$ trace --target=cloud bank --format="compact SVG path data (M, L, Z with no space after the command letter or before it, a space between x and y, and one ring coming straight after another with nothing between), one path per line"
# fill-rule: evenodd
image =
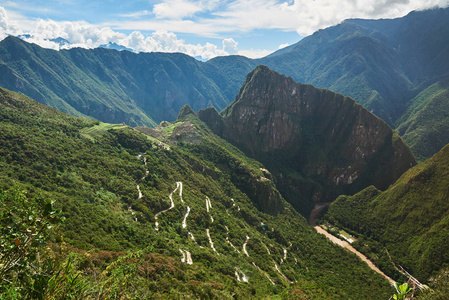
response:
M111 43L115 43L131 49L136 52L180 52L206 60L218 56L238 54L255 58L266 55L277 49L240 49L235 37L245 38L253 32L262 30L275 32L279 31L296 32L300 38L311 34L315 31L338 23L349 18L389 18L402 17L410 11L449 6L449 0L313 0L233 0L229 1L219 0L160 0L137 11L118 12L109 18L114 21L103 24L94 24L83 21L58 21L51 20L18 18L11 20L6 9L0 6L0 40L9 35L26 35L25 40L44 47L58 50L75 47L92 48ZM221 45L217 43L193 44L177 37L179 33L221 40ZM60 37L66 39L71 43L62 45L51 40ZM283 43L279 49L288 45ZM152 32L145 35L141 32Z
M249 32L254 30L267 29L289 31L295 31L301 36L307 36L318 30L337 24L348 18L363 18L372 19L401 17L413 10L422 10L437 7L445 7L449 6L449 0L313 0L234 0L230 1L178 0L163 0L155 4L152 11L155 18L145 18L138 20L127 20L114 23L114 27L121 29L158 30L162 28L169 31L195 34L207 37L213 37L232 32Z
M115 43L131 49L136 52L180 52L195 57L203 59L209 59L218 56L222 56L236 53L237 47L237 43L231 38L222 39L222 49L210 43L204 45L198 44L195 45L186 43L183 39L179 39L175 33L164 31L166 30L157 30L148 36L144 36L140 31L134 31L128 35L113 30L109 27L102 27L81 21L75 22L58 22L51 20L45 20L39 19L35 21L33 30L27 31L22 30L13 22L8 17L6 10L0 6L0 38L1 40L10 35L16 36L21 35L24 40L28 42L37 44L43 47L57 50L77 47L88 48L94 48L111 43ZM71 43L62 45L50 40L58 38L63 38Z

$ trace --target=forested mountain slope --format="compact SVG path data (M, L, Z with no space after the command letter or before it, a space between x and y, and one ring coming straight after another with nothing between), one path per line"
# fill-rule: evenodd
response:
M424 101L424 97L430 96L425 90L436 84L442 87L447 80L449 65L449 8L428 10L420 12L413 12L402 18L387 20L370 20L352 19L335 26L318 31L295 44L254 62L265 65L278 72L290 76L296 81L311 84L320 88L325 88L352 98L393 127L398 129L401 135L421 160L429 157L440 150L443 145L449 143L449 139L444 133L437 137L435 131L442 132L442 128L447 127L448 119L441 117L441 106L417 106L416 99L420 98L419 102ZM417 119L405 135L404 128L410 126L409 117L411 109L416 116L421 108L425 108L426 121L421 124ZM449 101L448 97L440 92L439 103L443 106ZM210 63L221 62L221 58L210 60ZM220 68L226 68L226 64L220 64ZM413 130L418 125L422 130ZM241 82L245 76L240 75Z
M369 187L353 196L340 196L330 207L326 218L340 225L351 229L364 235L371 242L361 241L358 245L361 251L372 252L370 256L379 260L376 264L391 268L385 249L389 251L394 261L420 280L427 281L430 276L449 264L449 253L447 248L449 216L449 191L447 183L449 179L449 146L445 146L441 151L423 163L407 171L389 188L383 192L373 187Z
M437 149L440 149L448 143L449 139L449 77L437 82L424 90L411 100L411 103L407 110L397 122L399 126L397 129L398 133L406 140L417 158L423 161L434 154Z
M281 73L291 76L297 81L307 83L341 93L354 99L391 125L401 116L413 97L427 87L448 75L449 63L449 8L408 13L404 18L381 20L349 19L340 24L317 32L285 50L261 60L261 62Z
M115 125L69 116L31 100L23 95L0 89L0 188L5 189L20 186L1 195L0 199L15 202L24 197L19 190L26 190L29 199L40 194L56 201L55 205L67 219L52 236L52 243L41 249L40 261L2 273L13 284L0 285L2 294L20 297L39 288L48 294L65 291L74 297L86 299L183 297L202 298L262 298L277 294L285 298L314 299L386 299L393 291L385 279L374 273L357 258L318 235L277 191L270 174L261 163L244 156L242 152L212 133L208 127L186 109L175 124L164 123L156 129L140 128L146 135L125 125ZM20 247L20 241L2 239L2 247ZM59 283L58 290L52 290L51 278Z
M13 37L8 37L0 43L0 67L2 71L0 77L0 86L24 93L40 102L74 115L83 114L104 121L119 123L124 122L133 126L142 125L154 126L163 120L174 120L180 108L187 103L196 109L212 106L223 109L228 103L221 91L209 77L214 73L213 69L189 56L177 53L172 54L162 53L145 53L137 54L126 51L118 51L100 48L90 50L77 48L69 50L56 51L42 48ZM216 75L217 80L223 80L220 76Z

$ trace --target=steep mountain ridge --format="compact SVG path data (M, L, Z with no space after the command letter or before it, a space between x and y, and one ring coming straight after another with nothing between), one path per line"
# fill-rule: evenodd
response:
M448 68L449 64L448 55L449 48L448 44L449 40L448 36L449 30L449 9L433 9L422 12L411 12L406 17L392 20L379 20L377 23L372 20L348 20L348 22L354 23L381 33L389 37L388 44L398 52L398 59L404 72L413 84L419 87L423 83L427 86L440 78L448 75Z
M263 66L259 66L249 74L234 102L229 105L222 113L222 118L212 112L199 111L199 116L226 139L232 142L245 152L265 164L274 175L277 186L286 199L299 211L307 216L315 204L333 201L337 195L356 192L369 185L373 184L384 190L405 171L416 163L412 153L397 134L385 123L349 98L333 92L298 83Z
M281 55L259 60L259 62L273 68L277 72L291 76L294 80L311 84L320 88L325 88L345 95L357 100L361 104L391 125L401 114L405 107L405 103L411 84L401 69L395 50L381 41L385 38L378 39L371 30L349 22L344 23L318 31L312 35L301 40L291 51Z

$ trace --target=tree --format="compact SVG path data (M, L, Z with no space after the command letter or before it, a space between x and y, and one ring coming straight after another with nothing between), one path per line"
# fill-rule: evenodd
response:
M38 196L29 198L23 190L19 186L15 186L5 191L2 191L0 195L0 294L5 289L10 288L10 284L20 287L29 286L32 277L39 269L39 254L45 244L51 229L57 224L63 221L63 217L60 217L60 212L53 208L54 201Z

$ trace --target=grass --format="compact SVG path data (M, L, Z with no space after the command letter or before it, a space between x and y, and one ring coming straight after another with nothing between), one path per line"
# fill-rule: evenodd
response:
M128 125L120 124L113 124L100 122L98 125L95 125L91 127L81 129L80 131L81 135L93 141L95 140L94 136L103 134L109 130L116 129L121 129L129 127Z
M343 230L340 230L339 233L340 236L350 243L351 243L355 241L356 241L358 240L354 237L350 235L350 234ZM351 239L352 241L350 241Z
M170 124L170 125L165 127L161 127L161 129L164 133L165 131L164 137L168 137L171 136L176 127L177 127L183 124L185 122L176 122L178 123Z

